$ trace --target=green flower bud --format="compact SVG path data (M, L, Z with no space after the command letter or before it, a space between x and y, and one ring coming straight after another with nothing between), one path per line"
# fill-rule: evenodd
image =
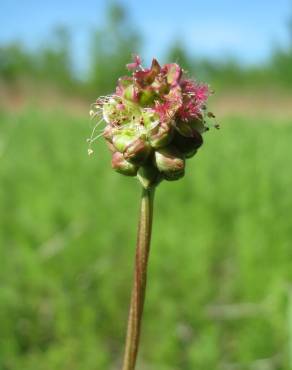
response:
M176 148L172 146L167 146L169 147L162 148L155 151L155 164L159 171L163 173L165 179L170 181L179 179L184 176L185 160L183 154L179 152Z
M114 146L119 152L123 153L137 138L136 134L129 131L124 130L120 130L115 134L114 133L113 137L112 141Z
M135 165L129 162L124 158L123 154L119 152L115 152L112 156L112 168L116 171L127 176L136 176L138 169L139 168Z
M182 136L187 137L197 137L199 132L199 134L200 134L206 131L203 121L199 119L196 119L188 122L182 121L177 121L176 124L176 128L177 130Z
M129 161L135 164L139 165L144 163L150 154L152 150L152 149L148 142L144 141L140 137L129 144L124 152L124 157Z
M196 119L195 119L189 122L189 125L194 129L201 134L205 132L206 130L207 132L207 129L205 125L204 124L203 118L199 119L200 118Z
M177 121L176 124L176 128L179 133L183 136L188 137L192 137L195 130L189 123L190 122L181 121Z
M170 124L165 123L161 123L152 129L149 137L149 141L151 146L156 149L157 148L163 147L169 144L171 141L173 137L174 130L172 125Z
M202 145L203 141L203 139L200 133L196 131L194 131L192 137L187 137L183 136L177 132L176 133L174 137L173 143L178 150L187 158L190 158L196 154L198 148Z

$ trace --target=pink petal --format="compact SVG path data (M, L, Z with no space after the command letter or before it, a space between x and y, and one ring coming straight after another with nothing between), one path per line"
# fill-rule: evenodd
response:
M142 63L140 56L136 55L133 55L133 62L126 65L127 69L130 70L135 70L139 68L140 66L141 68L141 61Z

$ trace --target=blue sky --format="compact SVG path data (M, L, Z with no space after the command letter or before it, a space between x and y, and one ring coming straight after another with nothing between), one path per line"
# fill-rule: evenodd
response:
M163 0L150 0L146 1L130 0L124 0L120 2L125 5L133 22L141 32L145 45L143 53L147 59L153 56L161 57L169 44L177 37L181 38L192 54L221 58L228 54L234 56L245 63L256 63L264 60L275 45L287 45L288 40L287 23L288 18L292 13L292 0L245 0L239 1L233 0L193 0L169 1ZM53 27L59 24L65 24L73 31L75 54L79 64L85 63L88 49L88 34L91 29L101 26L104 20L107 0L52 0L48 1L32 0L0 0L0 43L19 40L31 47L45 43Z

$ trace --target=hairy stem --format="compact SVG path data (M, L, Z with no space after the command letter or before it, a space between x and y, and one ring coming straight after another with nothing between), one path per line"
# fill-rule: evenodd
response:
M153 202L155 187L148 189L143 188L141 202L140 218L138 228L138 233L136 251L134 283L132 291L126 340L126 345L123 365L122 370L134 370L138 351L142 316L145 296L145 292L147 276L147 265L149 253L151 237L153 210Z

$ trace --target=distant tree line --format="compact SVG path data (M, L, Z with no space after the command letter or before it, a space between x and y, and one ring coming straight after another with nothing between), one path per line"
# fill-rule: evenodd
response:
M31 84L51 85L70 93L84 95L92 95L105 94L113 89L118 77L125 73L125 65L129 60L133 51L138 53L142 48L142 41L139 33L130 21L124 8L116 3L112 3L108 8L105 25L91 34L90 63L89 69L83 78L79 78L73 66L71 48L71 34L65 27L59 27L53 31L52 38L47 43L46 47L40 47L35 51L30 51L21 44L16 42L0 46L0 83L15 86L20 83ZM192 57L180 40L176 40L165 55L166 60L179 62L189 73L197 78L212 82L213 86L221 88L232 88L236 86L242 88L276 86L280 88L292 89L292 19L289 23L290 45L285 49L277 48L273 50L269 59L263 64L255 66L245 66L234 59L228 58L222 61Z

